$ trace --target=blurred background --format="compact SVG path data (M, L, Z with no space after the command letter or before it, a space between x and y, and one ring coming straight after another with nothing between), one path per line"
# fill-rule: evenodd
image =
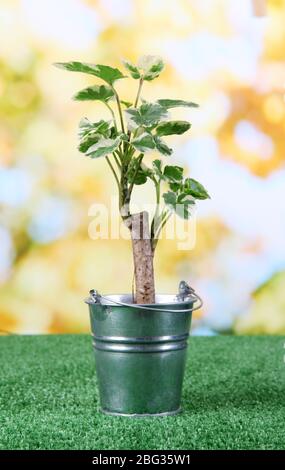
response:
M200 103L200 109L177 110L174 115L192 121L191 133L168 140L174 150L172 162L184 165L190 175L203 183L213 198L199 204L197 219L197 242L194 250L178 251L176 241L161 240L156 257L156 284L158 292L176 292L179 280L187 279L205 299L205 307L194 316L194 334L278 334L285 333L285 138L285 0L268 0L265 12L257 11L250 0L0 0L0 331L25 334L86 332L89 328L87 306L82 302L91 287L105 293L131 292L132 256L129 242L125 240L91 240L88 235L89 205L99 202L109 205L116 188L104 160L92 161L77 152L77 126L82 115L91 119L108 118L102 104L73 102L70 98L77 90L97 81L82 74L69 74L53 67L52 62L76 60L119 66L121 58L133 60L144 54L160 54L167 64L160 78L145 84L142 95L144 99L182 98ZM133 100L137 81L122 80L117 83L118 91L128 100Z

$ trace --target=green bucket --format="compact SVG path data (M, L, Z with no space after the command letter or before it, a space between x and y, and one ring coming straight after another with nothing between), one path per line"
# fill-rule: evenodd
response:
M201 307L201 301L199 306L194 308L194 303L197 299L201 300L191 288L191 293L183 300L179 300L179 296L167 295L157 295L155 304L142 305L132 304L132 297L128 295L111 295L107 297L100 296L94 291L90 291L90 297L85 301L89 307L100 399L101 410L105 413L116 415L133 416L166 415L175 414L180 411L181 393L186 360L187 344L191 322L192 311Z

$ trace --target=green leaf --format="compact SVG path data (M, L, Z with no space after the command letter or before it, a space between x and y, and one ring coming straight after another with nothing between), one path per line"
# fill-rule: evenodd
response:
M186 219L190 218L192 214L191 210L195 205L195 201L191 199L187 198L184 197L186 196L182 194L178 196L177 201L176 210L176 214L182 218Z
M80 141L78 149L81 153L86 153L89 148L93 145L97 143L103 137L109 137L111 130L109 127L109 122L102 120L94 123L90 122L87 118L82 118L79 124L79 135Z
M156 149L162 154L167 156L171 155L173 150L166 145L164 141L157 136L154 136L154 140Z
M133 183L136 185L141 185L146 183L147 179L147 177L144 172L140 169L139 169L135 177L135 179ZM130 176L129 182L132 182L133 180Z
M183 194L182 196L182 194L178 196L174 192L170 191L167 191L169 192L163 194L163 198L165 203L169 208L172 212L174 212L179 216L185 219L186 219L190 218L191 214L191 209L195 204L194 200L187 198L187 195Z
M132 140L132 145L139 151L143 153L144 153L155 148L155 143L152 135L146 132L144 132L138 137Z
M117 149L120 143L120 139L118 138L114 140L112 139L102 139L100 140L89 148L86 154L88 156L92 158L95 158L104 157L113 152Z
M173 165L166 165L163 171L162 165L162 161L160 160L154 160L152 164L154 173L159 177L159 179L166 181L170 184L175 183L177 184L177 190L181 187L182 183L183 175L183 168L178 166ZM176 192L176 189L173 191Z
M97 133L91 133L82 138L79 144L78 149L81 153L86 153L91 146L95 144L101 139L102 139L102 135Z
M120 100L120 103L124 105L126 108L130 108L132 105L132 103L124 100Z
M163 178L162 165L162 161L157 159L152 162L153 169L156 175L161 179Z
M159 56L155 56L147 55L141 57L138 62L138 68L142 70L142 78L147 81L150 81L154 79L159 76L164 67L164 64L162 60Z
M155 126L162 120L167 118L168 114L165 108L156 103L152 103L144 102L140 107L136 108L133 107L126 110L125 111L126 116L129 130L133 130L139 127L151 128Z
M72 62L58 63L53 64L57 67L68 71L79 72L90 74L95 76L103 80L111 85L117 80L125 77L119 69L111 67L106 65L94 64L87 63L75 61L70 61Z
M159 136L164 136L176 134L179 135L185 133L191 126L190 122L184 121L166 121L168 122L163 122L159 124L156 128L156 134Z
M188 195L190 195L197 199L203 200L211 197L209 195L208 193L202 184L192 178L186 178L183 187L183 192Z
M173 192L169 191L165 193L164 192L163 197L165 204L171 208L171 210L175 210L176 203L177 199L176 194Z
M164 64L161 58L158 56L145 55L147 56L142 56L139 60L137 66L128 60L124 60L123 63L126 68L134 79L142 79L148 81L150 81L159 76L164 67Z
M137 66L136 66L129 61L128 60L124 60L122 61L125 67L130 73L131 77L135 79L139 79L141 76L140 72Z
M180 191L179 190L181 189L181 184L179 183L169 182L169 186L172 191L176 193Z
M110 87L103 85L93 85L95 86L88 87L80 91L74 95L73 99L79 101L96 100L104 102L108 102L110 99L114 97L114 92L111 87Z
M170 182L173 183L177 183L182 181L183 177L183 168L178 166L173 165L173 166L168 165L166 166L165 166L163 174L166 179Z
M167 109L170 109L176 107L195 107L195 108L199 107L199 105L193 102L186 101L179 99L160 99L156 102Z
M110 138L112 139L116 139L114 138L119 137L118 131L117 130L113 124L109 129L109 131L107 135L105 136Z
M83 118L80 120L79 127L79 136L82 137L89 133L90 132L95 130L96 132L104 135L108 132L109 128L109 122L107 121L101 120L97 122L91 123L87 118Z
M129 141L129 137L128 135L124 133L121 133L117 135L120 137L121 141L127 142Z
M147 176L148 176L147 172L143 169L140 163L140 157L138 157L132 159L129 165L127 175L128 181L129 183L133 183L136 185L140 185L144 184L147 180ZM139 169L138 167L139 164Z

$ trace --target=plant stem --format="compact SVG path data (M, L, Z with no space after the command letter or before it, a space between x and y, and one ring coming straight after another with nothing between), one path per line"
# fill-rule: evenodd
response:
M108 164L116 180L118 186L119 192L120 190L120 183L118 177L110 160L107 155L106 157L105 157Z
M124 122L123 117L122 110L118 93L117 92L114 88L115 87L112 87L113 91L114 91L117 104L118 108L122 132L125 133Z
M122 165L121 170L121 181L120 186L122 190L121 194L124 200L122 203L123 205L127 203L128 205L130 202L131 196L135 182L136 177L140 167L144 155L142 153L138 158L138 164L132 181L130 184L129 188L125 188L126 182L126 175L123 174L128 171L128 165L129 163L128 158L130 161L134 153L131 147L129 142L124 142L123 147L124 150L121 156ZM122 109L118 94L114 89L121 121L122 131L125 132L124 123L122 113ZM143 83L141 78L137 94L135 103L135 107L137 106L139 99ZM131 132L132 131L128 131L128 137L130 140ZM127 151L130 149L130 152Z
M135 109L136 108L138 104L141 92L143 84L143 78L140 78L138 91L137 94L134 105Z
M143 161L144 154L141 153L138 158L138 163L132 180L129 187L129 197L130 199L131 195L133 189L134 183L140 167L141 165L142 159Z
M143 79L141 78L139 82L139 85L135 101L134 106L136 108L138 104L142 88L143 84ZM128 138L130 141L131 132L129 129L127 136L128 134Z
M159 219L159 213L160 195L160 181L158 181L154 178L153 177L153 181L155 185L156 195L156 208L151 225L151 239L154 239L157 223Z
M113 152L114 159L117 165L119 170L121 170L121 165L119 160L115 152Z
M166 224L172 215L172 212L165 212L160 225L158 228L152 241L152 244L153 254L155 250L159 239L160 234L163 228Z
M117 125L114 111L113 110L110 105L106 102L105 103L111 114L113 119L114 125L116 132L117 132L118 128L117 130Z
M116 152L114 152L119 159L120 165L123 161L123 155L121 150L120 147L116 150L114 151Z
M120 193L119 210L122 217L123 221L125 221L129 218L130 214L129 211L130 195L129 197L128 182L127 174L128 168L128 163L125 158L124 160L123 158L121 168L120 189Z

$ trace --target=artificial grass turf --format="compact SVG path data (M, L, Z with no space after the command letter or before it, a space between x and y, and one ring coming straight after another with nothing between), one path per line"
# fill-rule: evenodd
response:
M135 418L111 417L99 413L94 361L90 337L86 335L63 335L59 336L22 336L0 337L0 449L133 449L138 450L145 449L284 449L285 438L284 423L284 414L285 365L283 359L285 337L193 337L190 341L187 367L183 393L183 412L176 416L160 418Z

